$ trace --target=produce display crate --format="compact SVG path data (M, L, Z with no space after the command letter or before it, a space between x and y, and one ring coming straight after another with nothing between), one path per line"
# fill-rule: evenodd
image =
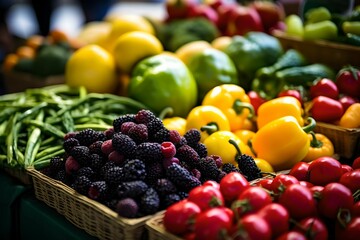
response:
M63 84L65 83L65 77L64 75L52 76L44 78L38 77L31 74L23 73L11 72L7 72L9 73L4 73L4 84L6 92L9 93L22 92L30 88L39 88L52 85Z
M284 32L280 31L274 31L273 34L280 42L284 49L295 49L301 52L307 60L311 63L320 63L328 65L336 70L340 70L343 66L347 65L360 66L360 47L344 44L322 40L310 41L305 41L297 37L287 36Z
M342 127L332 124L317 122L315 132L320 133L328 137L332 142L334 146L335 153L339 154L342 157L349 159L357 155L360 155L360 128L346 128Z
M148 234L149 240L181 240L182 238L168 232L165 228L163 224L163 219L165 212L164 210L157 215L147 220L145 226L148 232Z
M69 221L77 227L82 229L91 235L101 239L114 240L127 239L131 240L142 239L146 231L145 226L146 221L150 219L152 215L140 218L130 219L119 217L118 214L109 208L102 204L76 192L75 190L61 182L53 179L32 168L26 169L32 177L35 194L35 197L39 200L44 202L49 206L55 209Z

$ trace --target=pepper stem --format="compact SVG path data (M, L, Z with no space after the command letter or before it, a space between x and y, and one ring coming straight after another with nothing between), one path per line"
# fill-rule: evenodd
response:
M238 145L235 140L231 139L230 138L228 142L234 146L236 150L238 155L241 156L242 154L242 153Z
M313 131L316 126L316 122L314 118L310 117L309 116L306 120L306 122L309 122L309 124L301 128L307 133L311 133L309 132Z
M170 116L172 115L174 111L172 107L166 107L160 112L159 117L162 121L166 116L170 115Z
M219 130L219 128L217 124L218 123L212 122L211 122L206 125L201 127L200 129L201 131L205 131L208 135L210 135L215 132Z
M308 133L312 135L312 140L310 142L310 146L313 148L321 148L323 146L323 142L317 139L315 133L312 131L311 131Z
M244 109L248 109L250 112L248 116L246 116L250 119L254 117L255 113L253 106L249 103L243 102L241 100L237 99L234 102L232 107L235 111L237 115L241 114Z

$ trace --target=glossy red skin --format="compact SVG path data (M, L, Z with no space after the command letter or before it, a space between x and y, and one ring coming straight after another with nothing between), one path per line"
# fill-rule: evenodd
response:
M323 186L315 185L314 186L310 188L311 193L312 191L313 196L316 195L321 196L321 194L324 188Z
M250 100L250 102L254 108L256 115L257 113L257 111L261 104L265 103L267 100L261 97L257 92L253 91L249 91L247 94Z
M257 214L249 214L240 219L239 222L238 227L240 227L241 228L236 230L239 231L244 231L247 236L249 236L245 239L253 239L270 240L271 238L272 233L271 232L271 228L267 222ZM235 237L234 240L239 240L244 238Z
M289 230L289 214L286 208L283 206L277 203L270 203L259 210L257 213L259 216L266 220L270 227L272 232L272 238L279 236Z
M243 175L237 172L232 172L223 177L220 182L220 190L226 202L231 202L237 198L244 190L250 187L250 184Z
M352 168L355 169L360 169L360 156L358 157L356 157L353 162L352 164Z
M345 229L344 229L337 224L336 231L336 239L356 240L359 239L360 231L360 217L355 217L347 224Z
M232 204L232 209L236 212L237 210L238 216L242 216L246 214L254 213L256 212L265 206L271 203L272 203L272 199L270 195L267 191L260 187L253 186L249 188L248 188L241 193L238 197L236 201ZM240 205L235 208L237 209L233 208L235 207L237 203L241 203Z
M166 1L165 6L165 7L167 14L167 21L171 21L175 19L182 19L186 18L187 15L190 10L191 9L197 5L197 1L195 0L176 0L172 1Z
M229 36L240 35L242 36L251 31L256 31L263 32L264 30L259 13L254 9L246 6L237 5L231 12L230 14L229 23L227 30L227 35Z
M342 175L347 172L353 171L354 170L351 166L346 164L342 164L341 167L342 171Z
M309 181L315 185L319 185L324 186L329 183L334 182L338 182L340 178L342 173L341 164L339 161L331 157L320 157L311 162L311 163L308 170L309 172Z
M203 17L210 21L211 22L216 25L218 24L219 18L218 14L211 6L203 4L199 4L189 9L187 16L189 18L199 17Z
M303 233L294 231L289 231L282 234L282 235L276 238L276 240L307 240L306 236Z
M288 174L293 176L297 178L300 181L308 181L308 173L309 163L305 162L298 162L291 168L289 173Z
M331 80L327 78L322 78L313 85L310 88L310 95L311 99L312 99L319 96L325 96L334 99L338 99L339 97L339 91L336 84Z
M342 105L345 113L345 111L346 111L348 107L355 103L357 103L360 101L356 98L355 98L348 96L341 96L339 99L339 101Z
M280 194L282 190L293 184L298 184L299 182L299 180L295 177L291 175L283 174L278 174L273 180L273 181L271 185L272 191L276 194Z
M237 4L226 4L222 5L217 8L218 17L218 21L217 25L220 31L224 34L226 33L226 29L230 21L230 13L232 12L233 8L235 8Z
M176 203L167 208L164 215L163 222L166 229L170 232L176 234L182 234L192 229L191 220L195 218L201 211L201 209L194 203L187 200L183 200L181 201Z
M303 100L301 94L298 90L292 89L288 89L290 90L284 90L279 93L277 97L290 96L294 97L298 100L299 100L300 103L303 104Z
M338 73L336 77L336 83L338 87L340 93L354 97L359 98L360 98L360 72L358 69L354 69L356 78L351 71L345 69L341 69Z
M314 217L311 217L303 219L298 223L300 224L293 229L296 231L303 233L307 234L305 235L314 236L310 239L323 240L327 240L329 234L326 226L323 221L318 218Z
M352 216L356 216L360 217L360 201L359 201L355 203L354 203L352 207L351 212Z
M339 120L342 116L344 112L342 104L337 100L324 96L319 96L312 99L312 106L310 110L311 116L317 121L329 123Z
M271 178L265 178L263 179L262 179L257 182L256 182L255 186L258 186L268 190L272 190L271 186L273 179Z
M318 202L318 210L319 214L326 217L331 219L335 219L340 208L345 209L351 209L354 203L354 199L353 199L351 191L347 187L342 184L335 182L326 185L322 191L320 200Z
M339 182L344 185L351 190L352 193L354 193L358 190L360 190L360 169L356 169L356 170L351 171L343 174L340 179Z
M206 210L202 212L196 217L194 230L196 239L221 239L215 236L219 236L221 231L225 231L229 232L232 228L232 220L227 212L224 208L212 208Z
M310 188L314 186L313 184L307 181L300 181L299 184L308 188Z
M298 220L303 219L307 217L316 216L316 202L309 188L306 187L299 184L292 184L286 188L284 192L279 196L278 202L282 205L289 211L290 217Z
M285 16L285 12L283 7L281 3L276 3L268 1L255 1L250 4L250 7L254 8L259 14L265 31L265 32L269 32L270 28L274 26L280 21L284 20Z
M214 187L218 189L220 189L220 184L217 182L213 180L208 180L206 181L201 185L205 186L203 185L208 185Z
M204 185L193 188L189 193L188 200L198 205L202 211L206 210L206 209L218 206L223 206L224 204L224 199L222 194L221 193L220 189L218 189L214 187L206 185Z

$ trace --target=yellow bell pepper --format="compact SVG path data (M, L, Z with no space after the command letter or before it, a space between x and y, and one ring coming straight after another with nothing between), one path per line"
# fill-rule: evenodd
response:
M329 138L322 134L318 133L310 132L308 136L310 140L310 147L308 152L304 159L301 161L308 162L312 161L317 158L325 156L333 156L334 152L334 148L333 144Z
M291 116L295 117L301 127L305 124L302 116L303 114L303 110L300 101L294 97L288 96L283 96L285 97L280 97L272 99L262 104L258 109L257 122L257 126L259 130L265 125L273 120L286 116Z
M266 159L271 164L275 171L287 170L294 166L298 162L302 160L308 153L310 144L310 140L306 133L312 131L316 124L315 120L312 118L308 118L309 125L302 127L299 124L296 118L292 116L286 116L277 119L267 124L257 131L255 135L252 139L252 147L255 153L258 158Z
M163 123L165 127L166 128L170 130L177 130L182 137L185 133L186 129L186 119L181 117L169 117L171 118L167 118L163 119Z
M248 146L238 138L235 134L230 131L217 131L205 139L204 143L207 148L208 152L208 155L217 155L221 157L224 164L225 163L231 163L237 166L236 158L237 152L235 147L228 141L232 139L236 142L240 149L243 154L247 154L251 156L254 156L249 146Z
M261 171L262 172L265 174L263 174L264 178L267 174L266 173L270 173L274 172L274 170L270 163L267 161L263 159L259 158L254 158L254 160L257 166Z
M341 118L339 122L339 125L343 127L350 128L360 128L360 103L355 103L351 105L350 105L345 112Z
M219 109L217 107L208 105L209 106L198 106L192 109L189 113L186 119L186 131L187 131L193 128L198 129L201 133L201 138L200 142L204 142L205 139L214 132L222 130L226 131L230 131L230 125L229 121L223 112Z
M231 131L235 131L243 128L245 119L250 118L254 115L254 109L250 102L250 99L243 88L238 85L232 84L223 84L213 88L209 91L207 93L203 99L202 105L211 105L216 107L220 109L227 117L230 123L230 127Z
M255 134L255 132L254 131L243 129L245 130L238 130L234 132L235 135L241 139L244 143L248 145L251 140Z

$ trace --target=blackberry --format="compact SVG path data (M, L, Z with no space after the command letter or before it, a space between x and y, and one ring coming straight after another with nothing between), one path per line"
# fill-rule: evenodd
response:
M136 148L136 158L137 158L145 162L161 161L163 158L162 153L161 146L159 143L151 142L146 142L139 144Z
M89 165L95 172L99 172L101 168L104 164L104 160L102 156L98 154L94 153L90 155L90 165Z
M138 144L144 142L146 142L148 139L148 130L146 125L142 124L135 124L134 126L130 128L127 134L130 138L131 138Z
M92 154L97 154L102 155L103 153L101 149L103 143L104 142L99 140L95 142L90 145L89 146L89 153Z
M100 171L100 175L103 179L104 177L106 172L111 168L116 167L116 164L114 162L108 161L107 162L106 161L102 167L101 167Z
M230 163L225 163L224 165L223 163L222 170L223 171L226 173L234 172L238 172L241 173L240 169L237 168L234 164Z
M60 170L54 175L54 179L62 182L65 182L66 178L66 172L63 168L62 170Z
M137 123L141 123L146 125L147 124L157 118L155 114L149 110L145 109L140 109L135 115L135 122Z
M229 140L229 143L233 145L236 149L237 152L236 161L238 163L238 167L242 173L247 179L249 181L251 181L262 177L261 171L256 164L253 158L253 157L250 156L246 154L242 154L240 149L236 142L233 140Z
M89 166L90 162L90 152L88 147L86 146L77 146L73 147L70 153L71 156L82 166Z
M156 213L159 209L160 203L160 199L156 190L151 187L147 189L147 190L141 197L140 202L140 206L141 212L147 215Z
M160 129L158 132L157 131L154 135L152 140L158 143L166 142L170 141L170 131L168 129L164 128Z
M208 152L207 149L206 145L202 143L199 142L193 146L194 149L198 154L200 158L204 158L207 157Z
M75 135L75 138L79 141L80 145L87 146L88 146L94 142L99 140L103 140L105 138L100 134L101 132L88 128L80 131Z
M126 198L118 201L115 207L115 211L122 217L129 218L133 218L137 217L139 209L139 207L137 203L134 199L130 198Z
M71 175L77 172L80 167L80 164L71 156L69 156L65 161L65 170L67 174Z
M136 144L134 140L133 140L128 136L124 134L120 133L115 133L113 136L112 141L112 145L114 149L125 156L133 156L136 148Z
M157 161L158 162L149 163L151 164L146 164L146 179L145 177L146 182L150 183L150 184L154 183L158 179L164 177L165 173L164 169L162 165L162 163Z
M221 168L223 164L222 158L218 155L209 155L211 156L207 156L213 159L218 167L219 168Z
M176 187L169 179L165 178L160 178L162 179L156 179L158 180L154 183L153 187L161 197L172 193L176 193L177 192L177 188Z
M183 191L188 192L195 187L201 185L201 184L200 180L193 176L187 169L183 167L178 164L171 164L166 170L166 174L167 178L175 184L179 189Z
M169 130L169 141L173 143L176 146L178 146L180 143L182 137L178 131L176 130Z
M105 134L106 140L112 139L112 137L114 133L115 132L113 127L111 127L107 129L103 132Z
M176 193L180 196L181 200L188 198L188 194L189 196L188 192L185 192L181 191Z
M99 201L103 201L103 200L107 199L108 195L108 186L106 182L104 181L94 181L96 182L92 182L89 188L87 196L92 199Z
M161 200L163 210L164 209L165 209L171 205L183 199L179 196L179 195L175 193L170 193L172 194L165 195Z
M124 122L121 126L121 133L128 135L129 130L136 125L138 125L134 122Z
M121 125L126 122L135 122L135 114L127 114L123 115L117 118L113 121L113 127L115 132L120 132L121 130Z
M135 199L139 197L145 193L149 187L148 186L144 181L138 180L134 180L136 181L122 182L118 185L118 186L116 190L118 198L120 198L121 199L130 197Z
M123 164L125 160L125 156L124 155L119 153L119 152L115 150L111 152L108 156L108 161L111 161L115 163L115 165L119 166Z
M91 167L83 167L79 169L76 174L78 176L86 176L88 179L93 180L95 175L95 174Z
M180 164L180 162L178 158L174 157L170 158L167 158L163 159L162 164L165 170L166 168L167 170L167 166L168 168L171 164L175 163L176 164Z
M122 168L123 175L123 179L124 181L141 180L145 180L147 174L146 173L146 168L145 163L140 160L136 159L130 159L132 160L127 160L124 164Z
M64 139L65 140L69 139L70 138L74 138L75 137L77 133L75 132L69 132L65 134Z
M184 145L178 148L175 156L181 161L179 162L185 162L189 167L194 168L198 163L200 159L199 155L198 154L191 146L187 145Z
M124 175L123 170L121 167L115 166L116 167L112 167L106 170L104 174L104 180L110 185L116 186L122 182L124 178Z
M189 129L184 135L184 137L187 141L187 144L191 146L192 147L193 147L199 142L201 138L201 134L199 130L195 128L191 128L193 129Z
M64 139L63 145L63 149L64 149L66 153L70 154L71 151L73 147L77 146L81 146L80 145L79 141L75 138L69 138L65 140Z
M154 118L154 119L146 124L144 125L146 125L148 129L149 139L153 139L154 135L162 129L164 129L165 128L163 123L161 119L157 118Z
M192 169L190 170L192 171L190 171L194 177L197 177L195 178L200 179L202 175L200 171L198 169L194 168Z
M65 166L65 162L61 157L57 156L56 157L52 157L50 160L49 167L50 173L51 175L55 175L57 173L61 170L64 170Z
M104 141L101 147L101 150L104 156L108 156L111 152L115 150L112 143L112 139L111 139Z
M89 188L91 185L91 180L85 176L79 176L77 177L76 177L74 182L73 187L78 193L85 195L87 195Z
M213 180L218 182L219 180L218 176L219 176L221 170L218 168L215 162L212 158L208 157L204 158L201 158L197 166L199 170L200 170L202 174L202 178L208 180Z

